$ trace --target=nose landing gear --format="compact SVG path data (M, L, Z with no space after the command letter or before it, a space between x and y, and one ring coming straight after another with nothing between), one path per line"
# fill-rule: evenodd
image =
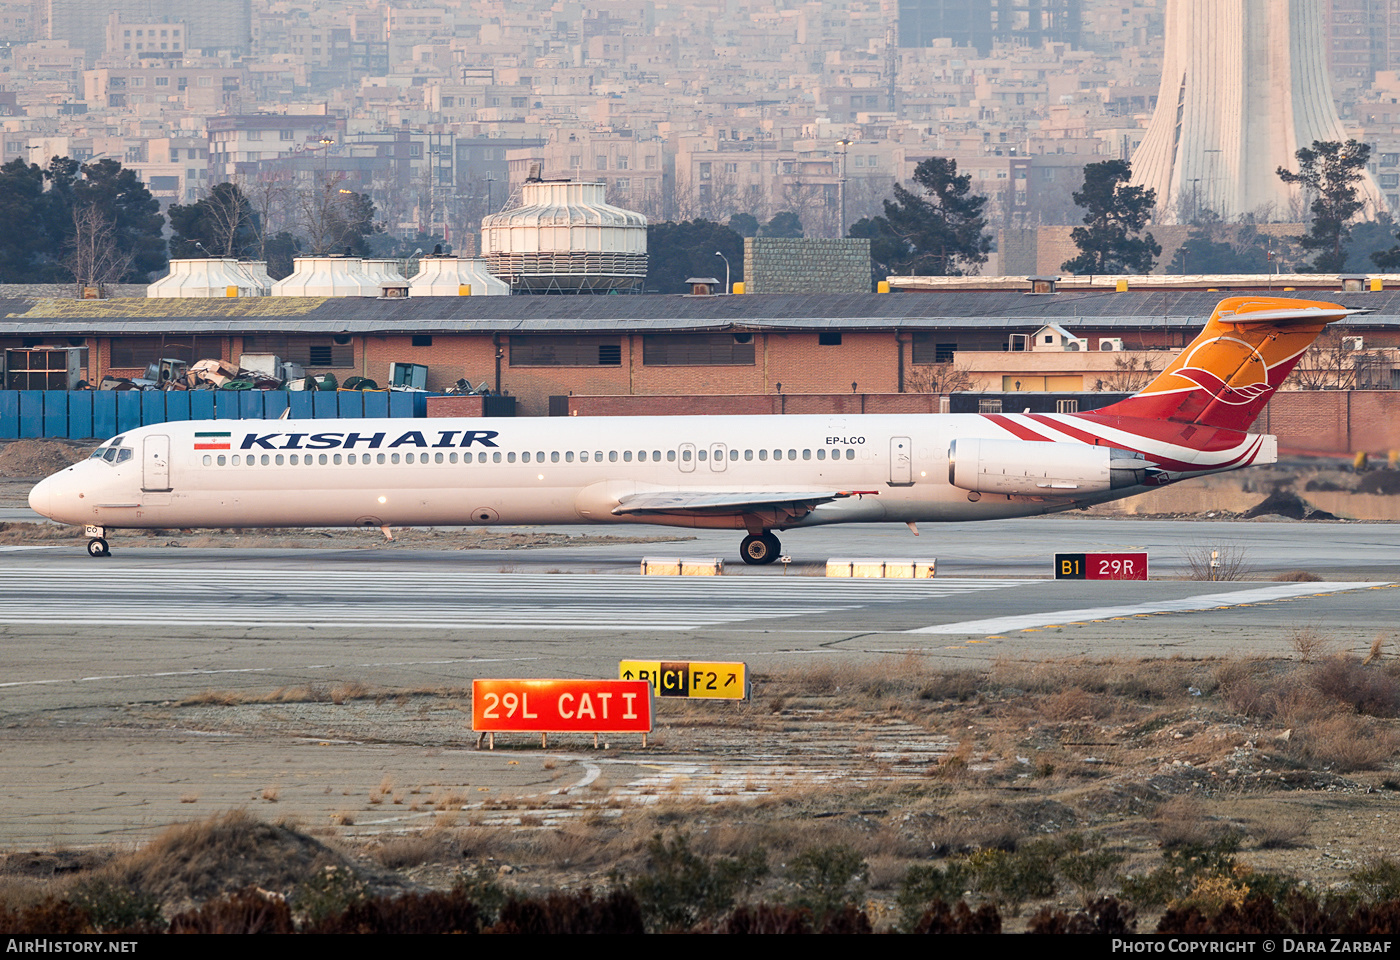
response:
M741 557L746 564L753 565L763 565L775 562L781 553L781 546L778 537L771 532L765 532L760 535L750 535L744 538L741 544Z
M90 557L98 558L110 556L109 542L105 539L105 527L98 525L86 525L85 534L90 538L87 545L87 551Z

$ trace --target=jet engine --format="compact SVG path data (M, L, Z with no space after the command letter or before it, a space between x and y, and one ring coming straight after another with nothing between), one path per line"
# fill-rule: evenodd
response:
M962 438L952 441L949 450L949 482L956 487L979 493L1046 497L1091 494L1143 484L1153 467L1142 455L1132 451L1072 442L1045 442L999 439Z

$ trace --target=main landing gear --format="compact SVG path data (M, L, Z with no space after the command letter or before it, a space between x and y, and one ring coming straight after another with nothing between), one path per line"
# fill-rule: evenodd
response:
M765 532L758 536L750 535L744 538L741 544L741 556L746 564L755 565L763 565L773 563L779 558L781 550L780 542L777 536L771 532Z
M90 538L87 545L87 551L90 557L99 558L111 556L108 542L105 538L105 527L97 525L89 525L85 527L85 534Z

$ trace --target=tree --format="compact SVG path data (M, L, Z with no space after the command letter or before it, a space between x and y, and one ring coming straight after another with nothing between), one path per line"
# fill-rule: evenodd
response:
M897 183L893 187L893 199L884 200L884 217L863 218L851 227L848 236L870 238L877 273L920 273L937 276L960 276L985 264L992 240L986 232L985 206L988 198L971 193L971 174L958 175L955 160L936 157L922 161L916 168L912 181L923 190L918 194Z
M374 204L370 198L343 187L344 175L333 174L324 178L317 187L303 191L299 197L300 226L314 257L343 253L354 256L366 256L369 252L365 237L383 229L374 222Z
M716 277L723 280L725 263L714 254L719 250L729 261L731 282L741 281L743 277L743 238L726 226L711 221L697 219L678 223L666 222L649 224L647 229L648 261L647 290L662 293L688 293L689 289L685 282L690 277Z
M1276 172L1284 183L1302 186L1306 195L1312 197L1309 209L1312 215L1311 228L1297 241L1303 249L1316 254L1311 268L1322 273L1338 273L1344 270L1347 259L1346 242L1350 237L1349 223L1365 208L1357 185L1365 178L1371 146L1349 139L1345 144L1335 141L1314 141L1311 146L1299 149L1295 154L1299 167L1297 174L1280 166Z
M1171 274L1256 274L1269 272L1269 252L1265 238L1252 225L1238 226L1226 225L1214 211L1203 210L1186 240L1176 251L1167 269Z
M25 229L11 229L0 233L0 283L52 282L67 277L62 265L63 241L72 225L54 221L49 212L55 205L44 189L45 178L43 168L17 158L0 168L0 223L23 225Z
M189 205L172 205L167 212L173 235L170 240L170 251L173 258L181 259L211 256L237 258L250 256L261 250L259 219L248 199L235 183L217 183L203 199Z
M749 213L737 213L730 217L727 227L744 238L751 238L759 235L760 223L755 216Z
M132 170L126 169L114 160L104 159L80 167L81 179L74 178L63 184L61 188L71 194L71 210L92 206L111 227L111 237L119 246L122 257L128 264L116 281L130 283L146 283L151 274L164 269L167 263L167 246L163 233L164 222L159 203ZM50 164L55 176L66 178L71 167L64 165L60 171L55 163ZM72 223L79 223L75 215Z
M1084 227L1075 227L1070 236L1080 252L1079 256L1063 263L1062 269L1078 274L1145 274L1151 271L1162 249L1150 233L1138 236L1147 222L1156 201L1156 190L1130 186L1131 166L1126 160L1112 160L1086 165L1082 190L1073 194L1074 203L1087 211L1083 218Z
M759 229L758 236L766 238L791 238L800 239L805 235L802 222L798 215L791 211L784 211L777 214Z
M117 224L95 203L85 203L72 207L73 229L67 262L81 296L85 287L96 287L99 297L105 298L109 284L119 281L127 272L134 258L134 252L121 244Z

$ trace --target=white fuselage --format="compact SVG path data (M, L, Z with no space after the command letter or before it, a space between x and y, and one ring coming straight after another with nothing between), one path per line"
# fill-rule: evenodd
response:
M949 449L955 439L1015 440L1010 431L982 415L866 415L858 416L725 416L537 419L421 419L175 422L138 428L108 442L90 459L39 483L30 498L35 510L60 521L109 528L644 523L684 526L773 529L853 521L958 521L1034 515L1143 492L1146 486L1117 484L1108 491L1058 482L1036 495L980 493L950 484ZM751 509L679 509L628 513L620 507L629 497L723 495L756 503ZM803 509L773 512L761 500L776 490L816 498ZM1218 451L1190 472L1179 471L1157 482L1222 469ZM1032 457L1045 445L1026 445Z

